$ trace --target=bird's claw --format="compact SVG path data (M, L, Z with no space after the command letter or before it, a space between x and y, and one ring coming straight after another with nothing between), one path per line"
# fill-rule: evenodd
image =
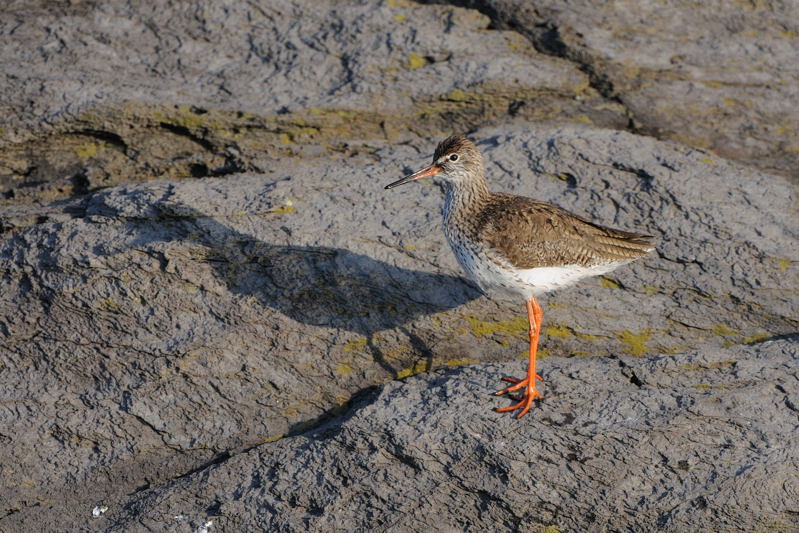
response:
M529 377L520 380L515 378L507 377L501 379L514 384L497 392L496 395L501 395L523 389L525 389L520 398L509 394L510 398L517 402L514 405L502 408L497 408L495 412L508 412L517 410L521 410L516 418L522 418L531 408L534 400L542 398L542 395L536 390L533 379L532 384ZM535 378L543 381L541 377L536 374Z

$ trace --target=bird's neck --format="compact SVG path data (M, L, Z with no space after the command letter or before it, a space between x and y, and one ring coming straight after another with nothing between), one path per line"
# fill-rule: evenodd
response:
M445 225L456 219L467 217L470 213L478 211L489 197L488 186L482 173L476 176L472 176L468 179L453 181L448 181L444 183L445 198L443 214Z

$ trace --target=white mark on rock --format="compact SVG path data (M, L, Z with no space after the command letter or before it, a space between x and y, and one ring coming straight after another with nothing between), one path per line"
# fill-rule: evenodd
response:
M101 506L95 506L92 510L92 515L94 518L98 518L104 514L108 509L108 507L104 505L99 505Z
M212 527L213 521L207 521L207 522L197 529L195 533L209 533L209 529Z

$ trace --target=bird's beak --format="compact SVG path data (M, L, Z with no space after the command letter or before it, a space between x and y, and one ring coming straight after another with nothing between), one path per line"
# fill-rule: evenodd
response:
M435 176L441 169L441 168L432 164L414 173L404 177L386 186L385 189L389 189L417 180L427 177Z

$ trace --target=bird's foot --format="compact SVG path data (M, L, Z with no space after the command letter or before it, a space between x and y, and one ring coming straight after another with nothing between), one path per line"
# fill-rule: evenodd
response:
M521 388L528 383L528 378L521 379L510 377L502 377L501 380L515 384L515 386L507 387L507 388L497 392L497 395L505 394L507 392L512 392ZM535 378L540 381L544 381L540 375L536 374Z
M531 408L534 400L542 398L542 395L536 390L533 379L532 384L529 377L521 380L514 378L503 377L502 379L515 384L497 392L496 395L501 395L519 390L524 388L521 398L511 396L511 398L519 401L511 406L496 409L497 412L507 412L520 410L517 418L523 417ZM540 376L535 375L536 379L542 380Z

